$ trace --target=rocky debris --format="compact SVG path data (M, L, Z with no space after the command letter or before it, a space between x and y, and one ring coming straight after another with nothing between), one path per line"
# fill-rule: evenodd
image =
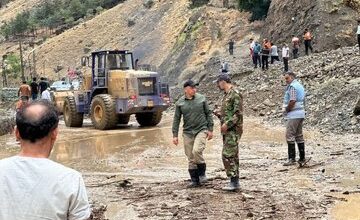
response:
M0 100L0 107L1 105L0 112L0 136L3 135L7 134L12 132L15 125L15 113L14 106L15 106L14 102L1 102Z
M2 88L0 91L0 97L1 101L13 101L18 99L18 88Z
M295 1L289 0L272 0L265 23L267 28L263 28L262 33L263 38L269 37L275 44L291 43L292 34L297 35L301 40L302 38L304 29L307 28L313 33L314 37L313 42L315 51L324 51L339 48L343 46L350 46L356 44L356 40L355 33L360 5L358 0L346 0L342 1L322 0L318 1L306 0L299 0ZM300 53L303 54L304 48L302 43Z
M107 209L107 206L103 204L98 204L94 202L95 203L91 204L91 210L92 212L90 217L89 220L107 220L107 218L105 218L105 213Z
M352 133L360 133L360 116L354 115L353 109L360 94L360 58L357 47L345 47L339 49L315 54L290 61L290 68L297 74L298 78L304 85L307 91L306 104L307 115L306 124L317 127L322 131L329 131L337 133L349 132ZM241 91L244 97L245 115L263 116L268 121L280 123L283 117L282 110L282 106L283 96L286 85L283 79L283 67L280 62L270 66L270 70L264 71L252 68L250 59L242 61L234 60L233 67L231 74L233 81ZM200 86L199 91L207 95L211 105L219 104L221 94L213 82L219 73L212 67L203 71L213 74L207 74Z
M0 136L10 133L13 131L15 124L15 117L0 117Z

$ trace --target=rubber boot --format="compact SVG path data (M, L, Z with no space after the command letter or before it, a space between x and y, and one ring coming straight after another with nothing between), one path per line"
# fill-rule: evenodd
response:
M203 184L207 182L208 181L206 175L206 164L204 163L202 164L197 164L198 167L199 179L200 184Z
M239 181L239 177L231 177L230 179L230 183L226 186L222 188L223 190L228 191L235 191L239 189L240 188Z
M199 187L200 185L199 178L199 174L198 169L190 169L188 170L191 178L191 184L188 185L188 189L189 188Z
M288 143L288 161L283 164L284 166L288 166L295 165L296 161L295 158L296 156L295 143Z
M298 143L298 148L300 157L299 161L300 163L305 162L305 144L303 143Z

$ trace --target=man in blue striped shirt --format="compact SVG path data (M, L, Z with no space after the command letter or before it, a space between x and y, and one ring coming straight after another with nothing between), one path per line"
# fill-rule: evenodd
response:
M288 146L288 161L283 165L286 166L294 165L296 156L295 143L297 143L300 157L299 162L305 162L305 146L302 128L305 116L305 89L296 78L295 74L292 72L287 72L285 75L285 80L287 84L287 87L285 92L283 109L286 121L286 138Z

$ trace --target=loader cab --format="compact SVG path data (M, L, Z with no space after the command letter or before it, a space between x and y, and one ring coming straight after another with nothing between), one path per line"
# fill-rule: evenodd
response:
M125 50L121 51L114 50L116 51L100 51L92 53L92 77L93 81L92 82L93 88L108 88L108 77L109 71L116 70L130 70L134 69L133 56L131 52Z

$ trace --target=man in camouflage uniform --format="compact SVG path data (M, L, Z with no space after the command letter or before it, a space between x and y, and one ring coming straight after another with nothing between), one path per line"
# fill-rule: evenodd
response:
M231 83L230 77L227 75L220 75L217 81L218 86L221 90L225 92L222 102L221 109L215 110L214 114L220 118L221 122L221 132L223 136L223 146L222 157L227 176L230 178L230 182L228 186L224 187L223 190L230 191L234 191L240 188L239 185L239 149L238 145L243 131L243 98L241 94L237 91Z

